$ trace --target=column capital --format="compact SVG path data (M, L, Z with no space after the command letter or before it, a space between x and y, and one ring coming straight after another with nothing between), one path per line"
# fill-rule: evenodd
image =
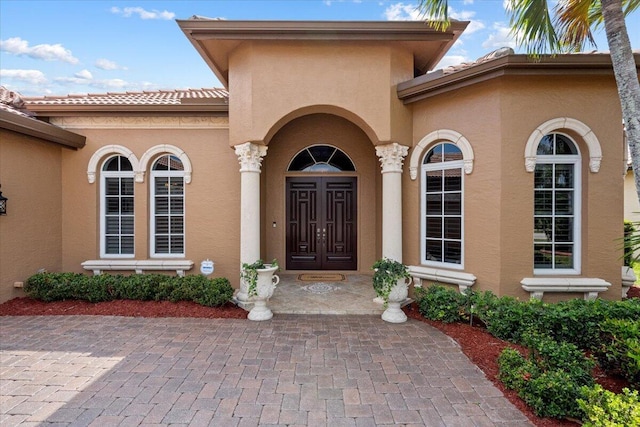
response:
M398 172L402 173L402 169L404 157L408 154L409 147L401 145L397 143L393 143L389 144L376 146L376 154L380 159L382 173L394 172Z
M266 154L268 146L255 144L250 142L248 142L234 146L235 153L238 157L240 165L240 172L261 172L261 165L262 159Z

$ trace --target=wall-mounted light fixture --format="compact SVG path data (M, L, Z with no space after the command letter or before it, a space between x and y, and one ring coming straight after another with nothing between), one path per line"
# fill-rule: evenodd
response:
M8 199L6 197L2 196L2 192L0 190L0 215L6 215L7 209L7 201ZM0 187L1 189L1 184Z

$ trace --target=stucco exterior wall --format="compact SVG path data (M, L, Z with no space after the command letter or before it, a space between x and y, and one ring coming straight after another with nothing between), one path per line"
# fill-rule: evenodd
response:
M380 141L408 143L410 139L410 110L402 105L395 93L395 83L413 78L413 58L409 51L393 50L388 45L344 42L272 42L245 42L229 55L230 70L229 82L230 102L230 144L235 145L250 141L257 142L270 139L277 130L296 117L319 112L328 112L341 115L360 126L374 143Z
M521 289L520 281L525 277L533 277L533 174L525 170L524 154L526 142L537 127L554 118L569 117L582 122L594 132L602 149L602 162L598 174L589 170L589 153L586 143L576 132L566 129L557 129L567 134L576 142L582 156L582 194L581 277L602 278L613 285L602 297L616 299L620 294L621 239L622 234L623 202L621 113L613 79L605 77L546 76L495 79L442 94L419 102L414 106L414 145L430 132L440 129L452 129L463 135L472 145L475 157L473 172L464 179L464 237L464 271L475 275L477 279L474 288L527 299L530 295ZM406 262L420 264L420 243L414 233L419 230L420 200L420 179L413 181L404 176L405 194L412 197L406 201L405 219L410 223L404 230ZM566 296L558 294L545 294L545 301L553 301Z
M263 162L263 171L262 188L264 212L263 217L263 251L268 259L277 258L284 270L286 255L286 243L285 184L287 176L309 176L305 172L287 173L288 164L298 152L310 145L323 144L338 147L348 155L355 164L356 173L344 173L358 178L358 217L357 235L358 271L367 274L371 272L371 266L380 250L379 190L381 179L379 162L372 143L361 129L345 119L330 114L315 114L296 119L282 128L269 142L267 155ZM275 221L276 227L271 227Z
M414 147L426 136L435 130L446 129L453 130L463 135L470 143L473 149L475 158L473 173L464 176L464 267L463 272L474 274L477 278L476 287L499 293L500 280L499 273L503 250L500 245L500 222L502 218L500 167L501 158L500 145L501 136L500 121L500 107L501 99L499 85L495 82L487 82L483 86L478 85L422 101L414 106ZM408 173L403 174L405 206L403 212L405 220L404 235L405 263L420 265L420 226L420 202L421 182L420 173L416 180L411 180ZM428 147L423 154L427 153Z
M63 199L62 207L63 251L64 256L62 266L65 271L83 271L80 264L87 259L100 259L99 236L99 205L100 173L96 174L95 183L90 184L87 179L87 167L92 155L101 147L112 144L124 145L140 159L147 150L160 144L170 144L183 150L189 158L193 171L191 183L185 185L185 258L194 261L194 268L186 274L199 274L200 261L207 259L215 261L215 271L211 277L228 277L235 287L239 286L239 277L240 179L238 158L228 144L228 128L178 128L167 126L161 118L154 118L154 124L143 128L73 128L72 130L87 137L86 145L81 151L64 153L62 161ZM150 226L149 221L150 171L146 170L144 183L135 182L135 259L150 259ZM98 163L98 171L106 159L107 155ZM130 123L141 123L132 118Z
M506 286L514 282L519 283L522 277L533 277L533 245L523 243L531 240L531 231L533 227L533 184L534 174L526 172L524 168L522 141L526 141L534 130L546 121L560 117L568 117L579 121L588 126L599 141L602 152L602 161L598 173L591 172L589 165L590 154L584 139L571 129L557 129L570 136L577 144L582 157L582 194L581 277L601 278L611 283L611 288L601 297L616 299L620 297L622 254L621 239L623 231L623 182L621 175L624 164L620 106L614 81L612 77L580 76L542 76L526 78L509 78L505 82L501 112L503 133L502 152L503 211L518 221L502 221L502 248L505 255L501 273L501 282ZM562 295L547 295L544 300L552 301ZM521 198L510 196L519 194L525 195Z
M0 218L0 303L23 294L22 290L14 288L14 282L24 282L27 278L41 269L49 271L60 271L62 238L61 219L61 152L63 148L58 145L5 130L0 130L0 179L3 195L9 199L7 215Z

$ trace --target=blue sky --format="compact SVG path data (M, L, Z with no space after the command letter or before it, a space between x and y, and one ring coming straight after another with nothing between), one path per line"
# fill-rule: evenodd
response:
M0 84L25 96L116 92L165 89L219 87L220 84L174 21L197 15L235 20L371 20L375 21L419 19L415 1L363 0L315 0L259 1L245 0L223 1L157 1L147 0L115 1L84 0L66 1L0 0ZM508 19L504 11L503 0L450 0L450 17L471 22L466 31L438 68L475 59L499 47L510 46L520 52L509 33ZM633 49L640 49L640 12L626 19ZM598 50L608 50L603 30L597 34Z

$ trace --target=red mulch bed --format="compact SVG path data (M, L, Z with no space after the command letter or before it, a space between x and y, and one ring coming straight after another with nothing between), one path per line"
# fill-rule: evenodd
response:
M167 301L152 301L122 300L94 303L78 300L71 300L51 302L43 302L27 297L23 297L10 300L0 305L0 316L59 315L104 315L138 317L184 317L207 318L246 318L248 312L230 303L220 307L206 307L190 301L171 302Z
M62 301L46 303L29 298L15 298L0 305L0 316L41 315L107 315L141 317L185 317L208 318L246 318L246 311L230 303L220 308L205 307L192 302L142 301L121 300L97 303L91 303L83 301ZM498 389L538 427L575 426L580 424L572 421L537 417L517 395L513 390L507 390L497 378L498 372L497 360L501 351L508 346L518 348L524 352L523 348L496 338L480 327L459 323L445 324L424 319L419 313L416 304L404 307L408 317L425 322L440 330L457 341L468 358L482 370ZM624 380L610 377L597 369L594 373L597 382L607 389L617 392L628 385ZM640 287L635 286L630 289L628 297L640 297Z

